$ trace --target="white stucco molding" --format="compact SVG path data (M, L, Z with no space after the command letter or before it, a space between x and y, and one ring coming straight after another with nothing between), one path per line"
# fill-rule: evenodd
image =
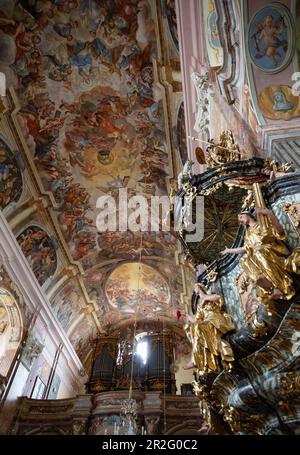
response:
M202 75L194 71L191 76L192 80L194 84L197 96L197 108L194 129L197 133L209 133L209 125L210 121L209 110L209 94L211 90L211 85L209 81L209 73Z

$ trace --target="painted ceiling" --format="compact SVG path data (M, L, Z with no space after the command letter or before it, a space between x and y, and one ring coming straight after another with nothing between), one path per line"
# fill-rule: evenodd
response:
M82 287L97 304L97 316L102 328L133 317L132 306L138 271L137 264L141 251L140 234L133 231L97 233L96 222L98 212L96 205L98 197L109 194L118 200L119 188L127 188L128 197L136 194L145 196L149 200L150 196L167 194L167 179L170 175L163 106L163 93L154 80L153 62L158 56L157 37L155 27L156 2L149 0L23 0L15 1L1 0L0 5L0 71L5 72L8 86L15 89L20 103L19 122L34 164L36 174L54 202L50 214L57 222L72 259L79 262L82 271L81 286L70 280L56 290L50 303L53 311L69 336L80 357L98 330L84 306ZM176 310L181 304L182 281L174 262L176 239L170 232L144 232L142 242L142 268L140 292L143 296L146 312L176 323ZM18 241L41 286L58 271L56 242L43 226L36 221L18 233ZM174 3L162 1L163 10L169 27L170 46L176 54L177 36Z
M1 134L0 141L0 207L5 209L10 204L9 215L15 222L15 235L39 283L49 296L51 308L82 360L87 357L93 339L100 334L134 322L139 294L143 296L140 318L150 324L159 320L176 326L176 311L182 309L186 286L182 271L175 262L177 246L173 232L143 232L142 239L140 234L130 230L98 233L96 226L98 197L112 195L118 204L119 190L126 188L128 196L141 195L147 197L168 194L168 185L187 157L187 150L184 108L191 119L191 106L182 104L182 93L168 106L171 91L176 86L160 78L180 69L174 0L0 0L0 71L5 73L8 87L14 89L19 104L18 119L22 135L22 143L27 145L18 151ZM252 61L242 58L242 47L228 46L226 30L241 22L234 6L231 17L224 16L217 1L207 0L205 4L205 28L208 37L207 48L212 68L222 64L222 48L229 55L217 77L226 97L216 93L211 106L211 136L215 138L230 125L236 141L249 156L256 155L258 119L277 126L281 132L287 123L299 117L299 103L291 94L290 79L295 67L282 46L282 65L256 55L255 42L245 29L245 46L254 52ZM205 222L206 239L194 246L194 255L203 262L211 261L223 247L233 241L237 228L236 212L242 193L235 200L232 194L224 192L207 198L209 208ZM254 2L245 2L247 22L256 34L257 25L252 19L259 8L261 18L269 16L279 5L273 4L261 7ZM290 42L288 48L299 50L299 0L297 0L296 43ZM227 74L230 60L237 62L231 75L230 81ZM137 291L138 264L142 257L142 273ZM239 69L248 64L249 82ZM177 146L179 166L174 165L174 151ZM234 99L240 100L235 109L227 109ZM284 11L287 24L293 25L288 12Z
M109 277L106 283L106 294L110 305L114 308L123 307L125 312L134 313L137 305L139 311L143 311L150 314L161 310L163 306L169 303L170 295L167 283L159 273L154 269L145 264L133 263L126 263L115 269Z

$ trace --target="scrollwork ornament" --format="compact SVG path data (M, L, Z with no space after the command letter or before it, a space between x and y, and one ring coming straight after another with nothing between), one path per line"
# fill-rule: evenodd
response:
M85 435L86 433L86 420L81 419L79 420L74 420L73 423L73 430L72 434L75 435Z
M215 193L216 191L222 187L222 182L219 182L217 183L211 187L205 190L201 190L199 194L199 195L204 196L208 196Z
M37 339L32 333L30 333L25 342L22 352L21 360L24 365L28 368L30 369L31 366L35 358L37 358L41 353L44 347L44 345L40 342Z

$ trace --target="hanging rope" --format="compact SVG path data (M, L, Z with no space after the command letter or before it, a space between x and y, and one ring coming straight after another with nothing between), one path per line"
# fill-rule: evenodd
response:
M141 230L140 248L139 255L139 268L138 272L137 293L137 298L135 316L133 335L132 350L132 358L131 369L130 380L129 395L129 399L133 398L132 397L133 372L134 368L134 355L136 338L137 320L137 316L139 312L140 306L140 285L141 271L142 255L143 235Z
M164 394L164 434L166 431L167 426L166 417L166 368L165 361L166 357L165 342L165 333L164 318L163 320L163 329L162 334L163 332L163 374L164 380L163 378Z

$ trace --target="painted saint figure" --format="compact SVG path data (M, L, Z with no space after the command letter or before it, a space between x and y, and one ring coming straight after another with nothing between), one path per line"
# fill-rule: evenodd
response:
M275 111L279 111L286 112L293 109L294 108L294 104L292 102L288 101L284 92L277 90L279 91L274 92L273 97L274 102L273 106L273 110Z

